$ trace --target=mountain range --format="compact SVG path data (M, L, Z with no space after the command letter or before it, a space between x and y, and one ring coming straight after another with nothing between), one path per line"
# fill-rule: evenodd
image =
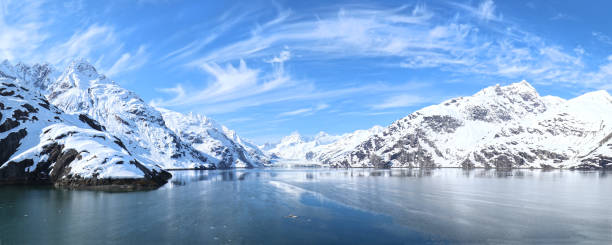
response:
M113 186L120 188L153 188L163 184L172 176L165 170L180 169L218 169L272 166L285 162L309 163L333 167L407 167L564 168L579 169L612 167L612 97L605 91L590 92L569 100L551 96L541 96L526 80L505 86L499 85L488 87L471 96L459 97L415 111L385 127L378 126L341 135L332 135L322 132L313 137L304 137L296 132L282 139L279 143L257 146L242 138L233 131L203 115L181 113L153 106L145 102L136 94L124 88L99 72L85 60L77 59L61 71L48 64L11 64L5 60L0 66L0 183L50 183L58 186L85 187Z
M526 80L505 86L499 85L488 87L471 96L455 98L416 111L384 128L375 127L366 131L359 131L341 136L330 136L322 133L308 140L295 133L282 139L279 144L268 144L264 147L268 153L283 160L314 161L334 167L455 167L472 168L476 167L493 168L562 168L583 169L612 167L612 98L605 90L590 92L569 100L551 96L541 96Z
M123 175L122 171L109 172L105 175L99 174L94 166L99 165L103 169L108 165L118 162L125 163L142 163L146 170L168 173L162 170L173 169L207 169L244 167L248 168L266 165L269 161L266 155L252 144L236 135L236 133L206 117L198 115L187 115L151 106L134 93L123 88L105 76L98 73L95 67L83 59L77 59L61 72L47 64L26 65L21 63L13 66L7 61L0 63L0 80L4 85L2 96L4 120L2 125L21 121L23 127L8 127L2 131L1 142L10 141L11 147L3 147L0 171L0 179L13 179L11 182L17 182L16 176L30 175L38 162L47 161L45 174L33 181L43 178L57 184L67 176L76 176L83 179L119 179L136 178L140 175ZM65 161L64 177L51 177L58 166L57 159L47 159L44 153L30 151L30 147L45 148L47 136L47 127L55 123L62 123L67 126L85 128L90 135L79 134L83 140L96 141L100 144L108 143L97 140L102 138L99 133L93 134L89 126L107 134L104 138L117 140L120 144L111 144L117 152L113 162L101 157L102 152L93 152L84 148L79 148L81 143L71 140L63 142L63 152L70 148L78 151L74 154L78 160L87 151L97 160L83 161L92 166L77 172L75 160ZM21 104L34 106L25 108L36 119L46 123L33 123L37 126L28 125L34 119L21 116L23 109L15 111ZM32 166L16 170L12 167L16 161L34 162ZM32 152L33 156L24 156L22 152ZM77 117L84 120L69 120L65 118ZM72 131L67 132L70 138L75 135ZM45 104L44 110L37 107ZM123 159L116 158L122 154ZM103 162L95 162L101 158ZM8 174L3 178L2 173Z

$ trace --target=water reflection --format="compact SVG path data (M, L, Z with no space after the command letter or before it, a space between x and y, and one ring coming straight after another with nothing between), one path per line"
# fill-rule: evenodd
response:
M175 171L169 185L174 186L182 186L186 185L190 182L244 181L250 179L257 179L261 178L270 179L279 178L283 179L286 178L298 181L319 181L327 179L360 178L453 178L459 177L468 179L473 178L481 178L485 179L490 178L513 179L536 178L561 178L566 175L571 178L581 176L592 178L607 178L609 171L598 171L594 170L586 171L558 170L524 169L501 170L491 169L430 169L408 168L380 169L318 169L307 168L305 169L256 169L246 170L242 169L224 170L206 170L184 171Z
M501 243L583 243L612 244L612 209L608 208L612 200L612 180L605 171L538 170L526 169L503 170L487 169L320 169L274 169L174 171L170 183L156 191L129 193L113 193L60 190L50 188L20 187L0 188L0 241L9 244L91 243L98 240L105 243L202 244L236 243L243 244L325 244L334 243L357 244L438 243L496 244Z

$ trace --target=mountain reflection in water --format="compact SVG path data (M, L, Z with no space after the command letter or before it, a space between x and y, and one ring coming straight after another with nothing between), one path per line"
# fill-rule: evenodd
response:
M612 212L608 205L612 202L612 180L606 171L533 170L519 169L505 171L492 169L279 169L175 171L170 183L155 191L124 193L110 193L90 191L76 191L26 186L0 188L0 244L58 244L75 243L98 244L115 243L296 244L388 244L421 243L612 243Z

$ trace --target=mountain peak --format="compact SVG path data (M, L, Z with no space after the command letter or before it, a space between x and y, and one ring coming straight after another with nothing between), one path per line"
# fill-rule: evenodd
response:
M9 61L5 59L5 60L0 63L0 78L5 77L13 78L15 77L14 70L12 66Z
M303 141L303 139L299 132L297 131L295 131L290 134L291 135L286 136L281 140L281 144L288 144L295 143L299 143Z
M72 61L59 78L55 83L54 86L58 86L63 89L71 88L75 88L84 89L91 87L92 82L98 83L102 82L112 84L113 82L109 80L104 76L98 73L95 67L85 59L81 58L77 58Z
M320 138L331 136L329 134L323 131L321 131L315 135L315 139Z
M485 88L481 90L474 95L479 96L487 96L498 97L496 96L512 97L516 95L520 95L521 97L525 97L525 95L531 97L540 97L537 91L531 84L524 80L522 81L503 86L499 84Z
M536 90L530 83L525 80L522 80L522 81L510 84L511 85L504 86L507 88L523 91L535 92Z
M95 67L87 60L83 58L75 58L70 64L67 69L67 71L72 72L77 72L81 74L87 75L91 77L99 75Z

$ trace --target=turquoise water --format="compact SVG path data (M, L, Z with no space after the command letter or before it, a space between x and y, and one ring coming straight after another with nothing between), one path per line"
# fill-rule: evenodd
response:
M124 193L60 190L47 187L0 187L0 244L281 244L398 244L431 243L435 244L474 243L495 244L512 242L521 243L612 243L612 180L607 172L520 170L511 171L444 169L427 170L411 169L376 170L372 169L333 170L325 169L256 169L252 170L207 171L176 171L171 182L158 190L143 192Z

